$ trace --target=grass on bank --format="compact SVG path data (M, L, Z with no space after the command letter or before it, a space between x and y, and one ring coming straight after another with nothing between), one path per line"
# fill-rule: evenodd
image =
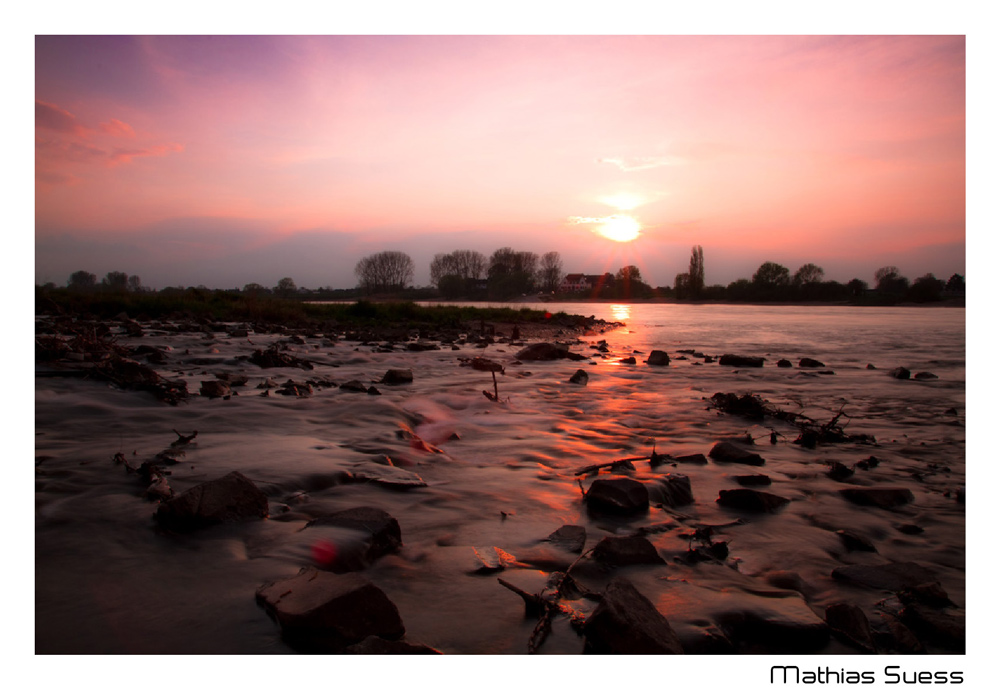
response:
M130 318L169 319L204 319L213 321L302 326L316 324L404 326L461 327L463 323L479 320L508 323L540 323L554 317L546 312L529 308L465 307L446 305L421 306L407 301L359 301L351 303L317 304L266 296L191 288L166 292L77 292L66 289L36 290L35 315L52 315L61 314L99 319L112 319L125 312ZM569 318L564 312L554 315L558 319Z

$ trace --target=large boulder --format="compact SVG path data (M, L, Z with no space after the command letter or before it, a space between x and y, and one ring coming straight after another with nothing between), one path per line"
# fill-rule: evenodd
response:
M389 369L383 376L380 383L388 385L395 385L408 384L413 382L413 374L411 369Z
M670 362L670 358L668 354L661 350L652 350L649 355L646 361L647 365L658 366L667 366Z
M241 473L234 471L220 478L197 485L178 496L160 504L155 517L166 528L177 531L188 531L215 524L268 517L268 497L251 481Z
M649 496L646 488L641 482L627 478L617 478L613 479L597 479L592 483L585 496L588 508L596 511L617 514L632 514L647 511L649 506Z
M914 496L908 488L847 488L839 491L844 498L857 505L878 507L884 509L890 509L910 503L914 501Z
M730 490L720 490L717 502L722 506L755 512L774 512L788 504L790 500L781 496L757 490L741 488Z
M295 577L266 584L257 591L256 599L280 625L284 638L294 647L304 650L335 652L374 636L394 641L404 635L405 629L396 607L381 590L358 573L334 574L306 566Z
M718 462L726 462L760 466L764 464L764 459L758 454L747 451L729 442L722 441L715 444L709 452L709 457Z
M609 583L603 593L601 602L584 624L585 651L592 653L625 654L682 654L683 650L679 639L667 620L646 597L641 594L629 581L623 578L616 578Z
M567 347L545 342L539 342L527 346L515 354L515 358L520 361L542 361L563 359L578 360L585 360L587 357L576 353L570 352Z

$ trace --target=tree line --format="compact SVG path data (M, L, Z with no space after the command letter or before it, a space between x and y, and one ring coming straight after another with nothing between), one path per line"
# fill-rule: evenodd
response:
M965 277L954 273L946 282L929 273L911 282L896 266L884 266L875 271L873 285L857 277L845 283L825 279L825 270L814 263L805 263L793 273L787 267L772 261L763 262L750 278L740 278L726 285L705 285L705 258L702 246L693 246L687 272L676 274L673 286L653 287L645 281L638 267L631 264L598 279L596 284L578 293L559 292L565 276L559 252L551 251L541 255L504 246L489 256L469 249L436 254L429 265L432 288L412 288L415 266L411 257L401 251L384 251L364 257L354 267L358 286L353 289L321 288L317 290L300 290L291 277L283 277L272 289L255 282L233 290L254 298L274 296L289 299L348 299L363 296L391 296L421 299L437 296L453 299L504 301L538 292L563 298L643 299L661 297L687 301L734 301L738 302L801 301L849 302L859 304L891 304L905 301L924 303L965 295ZM70 275L66 289L75 292L135 293L149 292L138 276L111 270L98 282L97 275L81 270ZM42 289L56 289L56 285L48 282ZM184 288L166 288L160 292L176 291ZM208 290L202 286L189 289Z

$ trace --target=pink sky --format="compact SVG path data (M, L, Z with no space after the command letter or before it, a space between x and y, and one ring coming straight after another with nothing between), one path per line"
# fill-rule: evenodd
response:
M36 281L63 283L74 270L129 272L151 286L273 284L288 275L301 286L354 286L353 266L362 256L385 249L405 250L417 263L416 284L427 284L431 256L456 249L560 251L567 272L597 272L635 263L653 285L672 284L675 274L686 270L692 244L703 245L708 284L749 277L764 260L778 261L793 270L809 261L824 267L829 279L873 281L874 270L891 263L912 279L931 271L942 278L965 271L965 39L959 37L212 37L36 37ZM625 213L643 224L642 236L626 245L596 235L594 223L572 221Z

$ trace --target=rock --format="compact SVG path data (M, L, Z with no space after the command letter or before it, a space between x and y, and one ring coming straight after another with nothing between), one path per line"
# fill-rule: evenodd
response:
M879 565L851 565L835 568L832 572L833 578L857 585L896 592L900 591L907 587L912 587L935 582L936 578L931 571L913 562L904 562Z
M685 455L672 458L676 462L681 463L698 464L703 465L708 463L708 461L704 454L699 453L697 454Z
M413 382L413 374L411 369L389 369L383 376L380 382L381 384L390 385L394 385L409 384Z
M603 593L601 602L584 624L585 651L590 653L637 654L682 654L683 650L679 639L667 620L646 597L641 594L629 581L623 578L616 578L609 583Z
M890 372L890 376L897 379L906 380L910 378L910 371L903 367L897 367Z
M630 514L643 512L649 509L649 498L647 490L643 483L629 478L616 478L614 479L597 479L593 481L585 496L587 507L596 511L620 514Z
M595 559L605 564L613 566L624 566L644 564L666 564L653 545L648 539L642 536L609 536L604 538L595 546L593 554Z
M919 372L913 376L913 380L931 380L938 379L938 376L930 372Z
M877 457L873 456L869 456L867 459L859 461L855 463L855 467L867 471L880 465L880 461Z
M835 532L840 538L845 547L850 551L854 551L877 552L876 546L867 538L855 532L841 529Z
M618 363L622 364L635 365L636 363L636 359L633 355L629 357L623 358L618 360Z
M722 365L744 367L763 367L764 359L763 357L742 356L738 355L725 354L719 358L719 364Z
M340 511L311 521L306 525L310 527L323 526L330 526L355 530L367 535L368 546L364 556L369 561L385 554L397 551L402 545L401 531L398 521L382 509L371 507L359 507Z
M800 359L799 364L798 363L799 368L818 368L825 367L825 364L817 360L807 357Z
M771 485L772 482L769 476L758 474L753 474L749 475L739 475L734 477L737 483L743 486L766 486Z
M902 622L910 629L926 644L938 645L952 651L965 652L965 616L964 611L949 609L938 608L918 603L909 603L903 609L901 615Z
M709 456L718 462L728 462L759 466L764 465L764 459L758 454L744 450L731 443L722 441L715 444L710 451Z
M483 547L473 547L474 563L474 567L471 573L482 574L493 573L504 569L517 562L516 558L499 547L493 546L487 546Z
M788 504L790 500L780 496L765 492L745 489L721 490L717 501L722 506L755 512L774 512Z
M583 386L587 385L589 380L589 376L583 369L578 369L570 378L568 382L574 384Z
M241 387L246 385L249 380L248 376L240 374L236 374L227 372L223 372L214 374L218 380L228 383L230 387Z
M776 363L777 367L784 368L790 368L794 365L789 360L785 359L781 359Z
M241 473L234 471L220 478L197 485L178 496L160 504L155 516L160 524L166 528L178 531L187 531L219 523L268 517L268 503L266 495L251 481Z
M368 393L368 388L360 381L355 379L346 382L340 385L340 389L350 392Z
M689 476L676 474L668 474L645 484L649 497L650 502L656 502L668 507L677 507L692 504L694 500Z
M437 343L428 341L419 340L412 342L408 342L406 346L407 350L418 352L440 350L440 347Z
M670 358L668 354L661 350L652 350L649 355L646 361L646 365L659 366L667 366L670 362Z
M520 361L540 361L564 359L579 360L584 360L588 357L571 352L565 347L551 343L543 342L539 342L527 346L515 354L515 358Z
M426 487L426 483L418 474L393 466L389 466L373 463L355 465L351 470L352 478L356 481L372 481L388 487L406 489L420 487Z
M280 345L276 344L265 350L255 350L249 360L262 368L285 367L293 367L300 368L304 370L312 370L313 366L310 362L297 358L284 352L279 349Z
M827 476L836 481L843 481L853 476L855 472L854 468L849 467L838 461L834 461L829 464L830 468L827 472Z
M576 525L564 525L549 535L546 540L553 543L562 548L574 553L582 553L586 540L586 528Z
M362 641L373 635L390 640L398 639L404 635L405 629L396 607L380 589L358 573L336 574L307 567L291 578L266 584L257 591L256 599L276 620L281 628L283 636L292 646L306 650L335 652Z
M381 395L381 392L374 386L372 386L367 389L367 394L373 396L377 396Z
M869 370L876 370L876 367L872 364L870 363L866 365L866 369Z
M362 642L347 647L342 651L346 654L398 655L425 654L441 654L438 650L422 644L417 644L401 640L387 640L377 636L369 636Z
M916 524L910 523L902 524L896 527L898 531L904 534L909 535L918 535L924 532L924 528Z
M841 603L828 606L825 611L826 624L839 635L870 653L876 653L876 646L868 619L862 609L855 605Z
M905 488L849 488L838 491L844 498L857 505L878 507L884 509L889 509L913 502L914 497L911 491Z

